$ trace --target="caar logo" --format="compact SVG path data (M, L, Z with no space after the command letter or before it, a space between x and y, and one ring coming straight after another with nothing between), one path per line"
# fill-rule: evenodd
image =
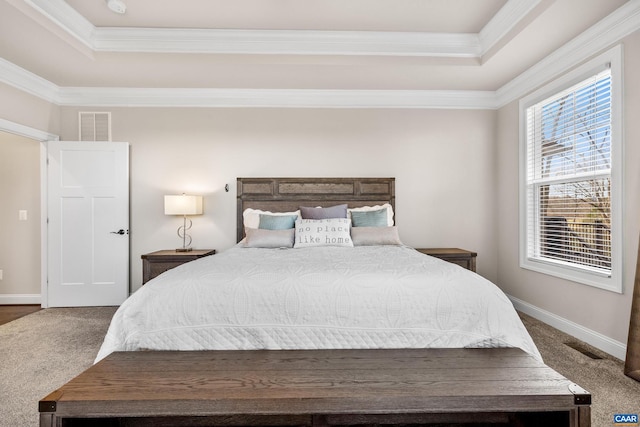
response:
M638 424L638 414L615 414L613 418L614 424L614 425L619 426L637 426Z

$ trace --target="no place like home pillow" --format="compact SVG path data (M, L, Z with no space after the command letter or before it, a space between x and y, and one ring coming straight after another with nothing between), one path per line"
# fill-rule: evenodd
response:
M353 247L350 232L351 220L347 218L333 218L329 219L297 219L295 225L295 239L294 248L299 248L321 246L340 246Z

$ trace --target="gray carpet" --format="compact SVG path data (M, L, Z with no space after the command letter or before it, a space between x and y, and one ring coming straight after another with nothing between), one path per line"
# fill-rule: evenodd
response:
M43 310L0 326L0 427L29 427L38 425L38 412L37 405L39 400L84 370L92 364L115 308L102 307L98 308L59 308ZM596 427L612 426L614 413L640 413L640 383L623 375L623 362L574 339L526 315L521 316L548 365L592 393L593 397L592 414L592 425ZM581 352L564 343L573 341L581 348ZM583 352L602 358L594 359Z
M39 311L0 326L0 427L26 427L39 425L38 401L92 365L106 332L109 322L115 311L114 307L93 307L89 308L53 308Z
M592 409L592 427L606 427L614 425L613 416L617 413L627 413L640 414L640 383L624 375L624 362L603 352L524 314L519 314L539 349L547 365L590 392L593 400ZM564 343L577 344L583 352L577 350ZM588 353L602 359L594 359L582 352Z

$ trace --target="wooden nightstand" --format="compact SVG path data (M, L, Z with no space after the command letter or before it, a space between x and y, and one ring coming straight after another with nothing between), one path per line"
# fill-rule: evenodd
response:
M143 284L164 272L180 265L203 257L215 254L217 250L211 249L205 249L203 250L194 250L186 252L177 252L174 250L163 250L141 255L143 262Z
M422 253L436 257L452 263L458 264L465 268L474 272L476 271L476 261L477 253L471 251L455 248L416 248L416 250Z

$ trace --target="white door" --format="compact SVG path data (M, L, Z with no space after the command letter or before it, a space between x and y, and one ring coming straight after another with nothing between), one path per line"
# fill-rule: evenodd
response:
M48 269L47 302L49 307L119 305L127 298L129 290L129 143L49 141L47 146L48 218Z

